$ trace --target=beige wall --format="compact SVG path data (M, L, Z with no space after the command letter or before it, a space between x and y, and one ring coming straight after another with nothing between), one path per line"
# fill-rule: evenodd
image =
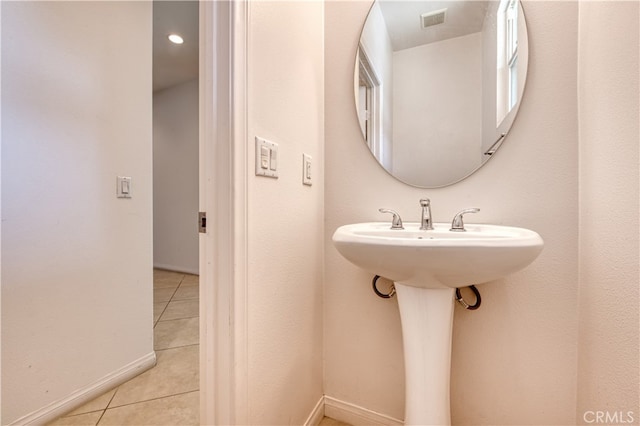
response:
M393 169L400 180L411 183L427 182L432 187L442 186L458 180L477 168L485 158L482 154L482 104L483 100L482 71L482 33L478 32L394 52L393 57L393 118ZM430 72L415 72L426 69ZM489 125L496 128L492 120Z
M639 206L638 166L639 132L639 2L584 2L580 3L579 74L580 142L580 323L578 367L578 402L576 415L578 423L593 423L595 410L619 418L606 423L640 423L639 375L639 272L638 268Z
M397 301L379 299L370 289L371 276L342 259L331 243L331 234L342 224L385 219L376 211L380 207L396 208L408 222L419 220L419 198L427 196L431 199L436 222L450 221L455 213L465 207L480 207L483 211L468 221L521 226L538 231L545 240L545 248L538 260L523 271L499 281L482 285L483 307L474 313L455 307L451 390L453 424L575 424L577 360L578 228L578 134L576 84L578 2L526 2L524 7L530 34L530 61L527 88L519 115L506 142L486 167L459 184L436 190L424 190L408 187L389 177L371 157L363 143L353 109L353 60L361 26L368 11L369 2L327 2L325 12L326 144L324 348L325 364L325 394L399 419L403 418L404 392L401 335Z
M151 136L151 3L45 2L11 2L2 4L2 257L2 421L3 425L58 401L145 357L152 356ZM116 175L132 176L133 199L116 199Z
M250 237L248 243L248 339L249 424L302 424L322 396L322 350L323 162L324 121L323 2L258 2L249 4L248 103L248 230ZM263 137L279 144L278 179L254 176L254 136ZM302 186L302 153L313 156L313 187ZM353 94L353 74L351 70L350 90Z

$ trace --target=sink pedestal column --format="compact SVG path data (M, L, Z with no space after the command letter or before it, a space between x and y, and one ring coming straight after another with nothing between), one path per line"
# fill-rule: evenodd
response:
M455 288L421 288L395 283L398 300L402 326L405 368L405 425L450 425L450 375L453 314Z

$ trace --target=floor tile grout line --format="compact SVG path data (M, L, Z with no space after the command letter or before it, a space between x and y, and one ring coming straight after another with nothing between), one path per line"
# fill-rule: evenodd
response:
M121 405L110 407L104 410L105 412L110 409L114 409L133 405L147 402L154 401L171 397L183 395L195 392L199 392L199 386L197 389L186 391L168 395L156 397L148 399L128 403Z
M177 318L162 320L162 322L167 322L178 321L195 318L199 318L199 316L195 316L193 317Z
M119 387L120 386L116 387L114 393L109 400L104 408L97 409L85 412L73 414L69 414L61 416L61 418L68 418L93 413L100 411L104 411L108 408L119 388ZM97 397L91 400L92 401L99 397ZM108 392L112 390L107 391ZM100 418L98 421L99 422Z
M105 410L109 408L109 407L113 401L120 387L119 385L118 387L116 387L114 392L110 399L105 408Z
M191 344L175 347L170 348L158 349L155 350L156 352L161 351L171 350L180 348L184 348L194 346L199 346L199 343L195 343L197 344Z
M197 297L193 297L178 299L173 299L170 301L181 301L198 300L199 298L199 296L195 296Z
M178 284L172 293L172 294L164 308L162 312L159 316L157 321L155 321L154 325L154 329L157 324L161 319L172 300L175 295L175 294L182 283L186 275L182 274L180 275L182 275ZM155 280L154 283L155 285ZM163 302L158 302L161 303Z
M179 318L162 319L164 315L167 309L172 302L177 302L188 301L199 300L199 296L194 298L184 299L178 299L174 300L175 295L180 288L185 279L187 274L183 274L181 279L178 285L169 300L163 311L158 318L158 319L154 324L154 329L160 321L169 321L179 319L199 318L199 311L197 316L190 316Z
M198 319L199 317L200 316L196 316L194 317L190 317L180 318L170 319L159 321L158 320L154 326L154 330L160 321L161 322L164 324L164 323L168 323L172 322L189 320ZM180 332L181 332L185 331L181 329Z
M102 412L98 420L95 424L95 426L98 426L103 417L106 412L107 408L105 408Z
M198 343L194 344L186 344L178 346L168 347L167 348L153 349L157 352L158 351L162 351L172 349L176 349L188 347L193 346L197 346L200 344Z
M166 310L170 302L171 301L167 301L167 303L158 317L158 318L155 322L153 328L155 329L156 326L160 321ZM160 303L162 303L161 301Z
M198 298L191 298L187 299L174 299L170 300L169 303L184 302L196 301L200 299Z
M177 320L188 319L195 318L199 318L199 314L198 316L189 316L177 318L164 319L164 320L160 319L156 322L156 326L158 322L165 322ZM154 327L155 329L155 326Z
M97 409L85 412L80 413L63 415L64 416L58 417L61 418L69 418L81 416L98 412L106 410L106 408L100 408L102 409Z
M187 299L173 299L169 301L169 303L182 302L187 302L197 300L199 300L199 298L189 298Z
M118 387L116 387L114 392L106 406L97 422L95 426L98 426L105 414L107 409L108 409L116 395L119 389L119 385Z
M186 275L184 274L182 274L182 277L179 283L177 288L179 288L182 283L184 280Z
M172 294L169 300L169 304L173 299L173 298L180 287L181 284L184 279L184 275L182 275L182 279L181 277L180 281L175 289Z

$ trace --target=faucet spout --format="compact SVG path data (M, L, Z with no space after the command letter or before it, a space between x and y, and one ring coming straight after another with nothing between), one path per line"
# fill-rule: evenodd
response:
M433 223L432 219L430 203L430 199L420 199L420 205L422 209L421 220L421 225L420 230L433 230Z

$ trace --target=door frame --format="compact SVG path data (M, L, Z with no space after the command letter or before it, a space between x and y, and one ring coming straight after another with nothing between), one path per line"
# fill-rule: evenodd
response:
M199 210L207 213L207 231L200 235L200 424L247 424L248 362L247 339L247 188L248 181L247 106L247 38L249 7L248 2L243 0L214 1L200 0L200 40L199 113L200 117L199 158Z

